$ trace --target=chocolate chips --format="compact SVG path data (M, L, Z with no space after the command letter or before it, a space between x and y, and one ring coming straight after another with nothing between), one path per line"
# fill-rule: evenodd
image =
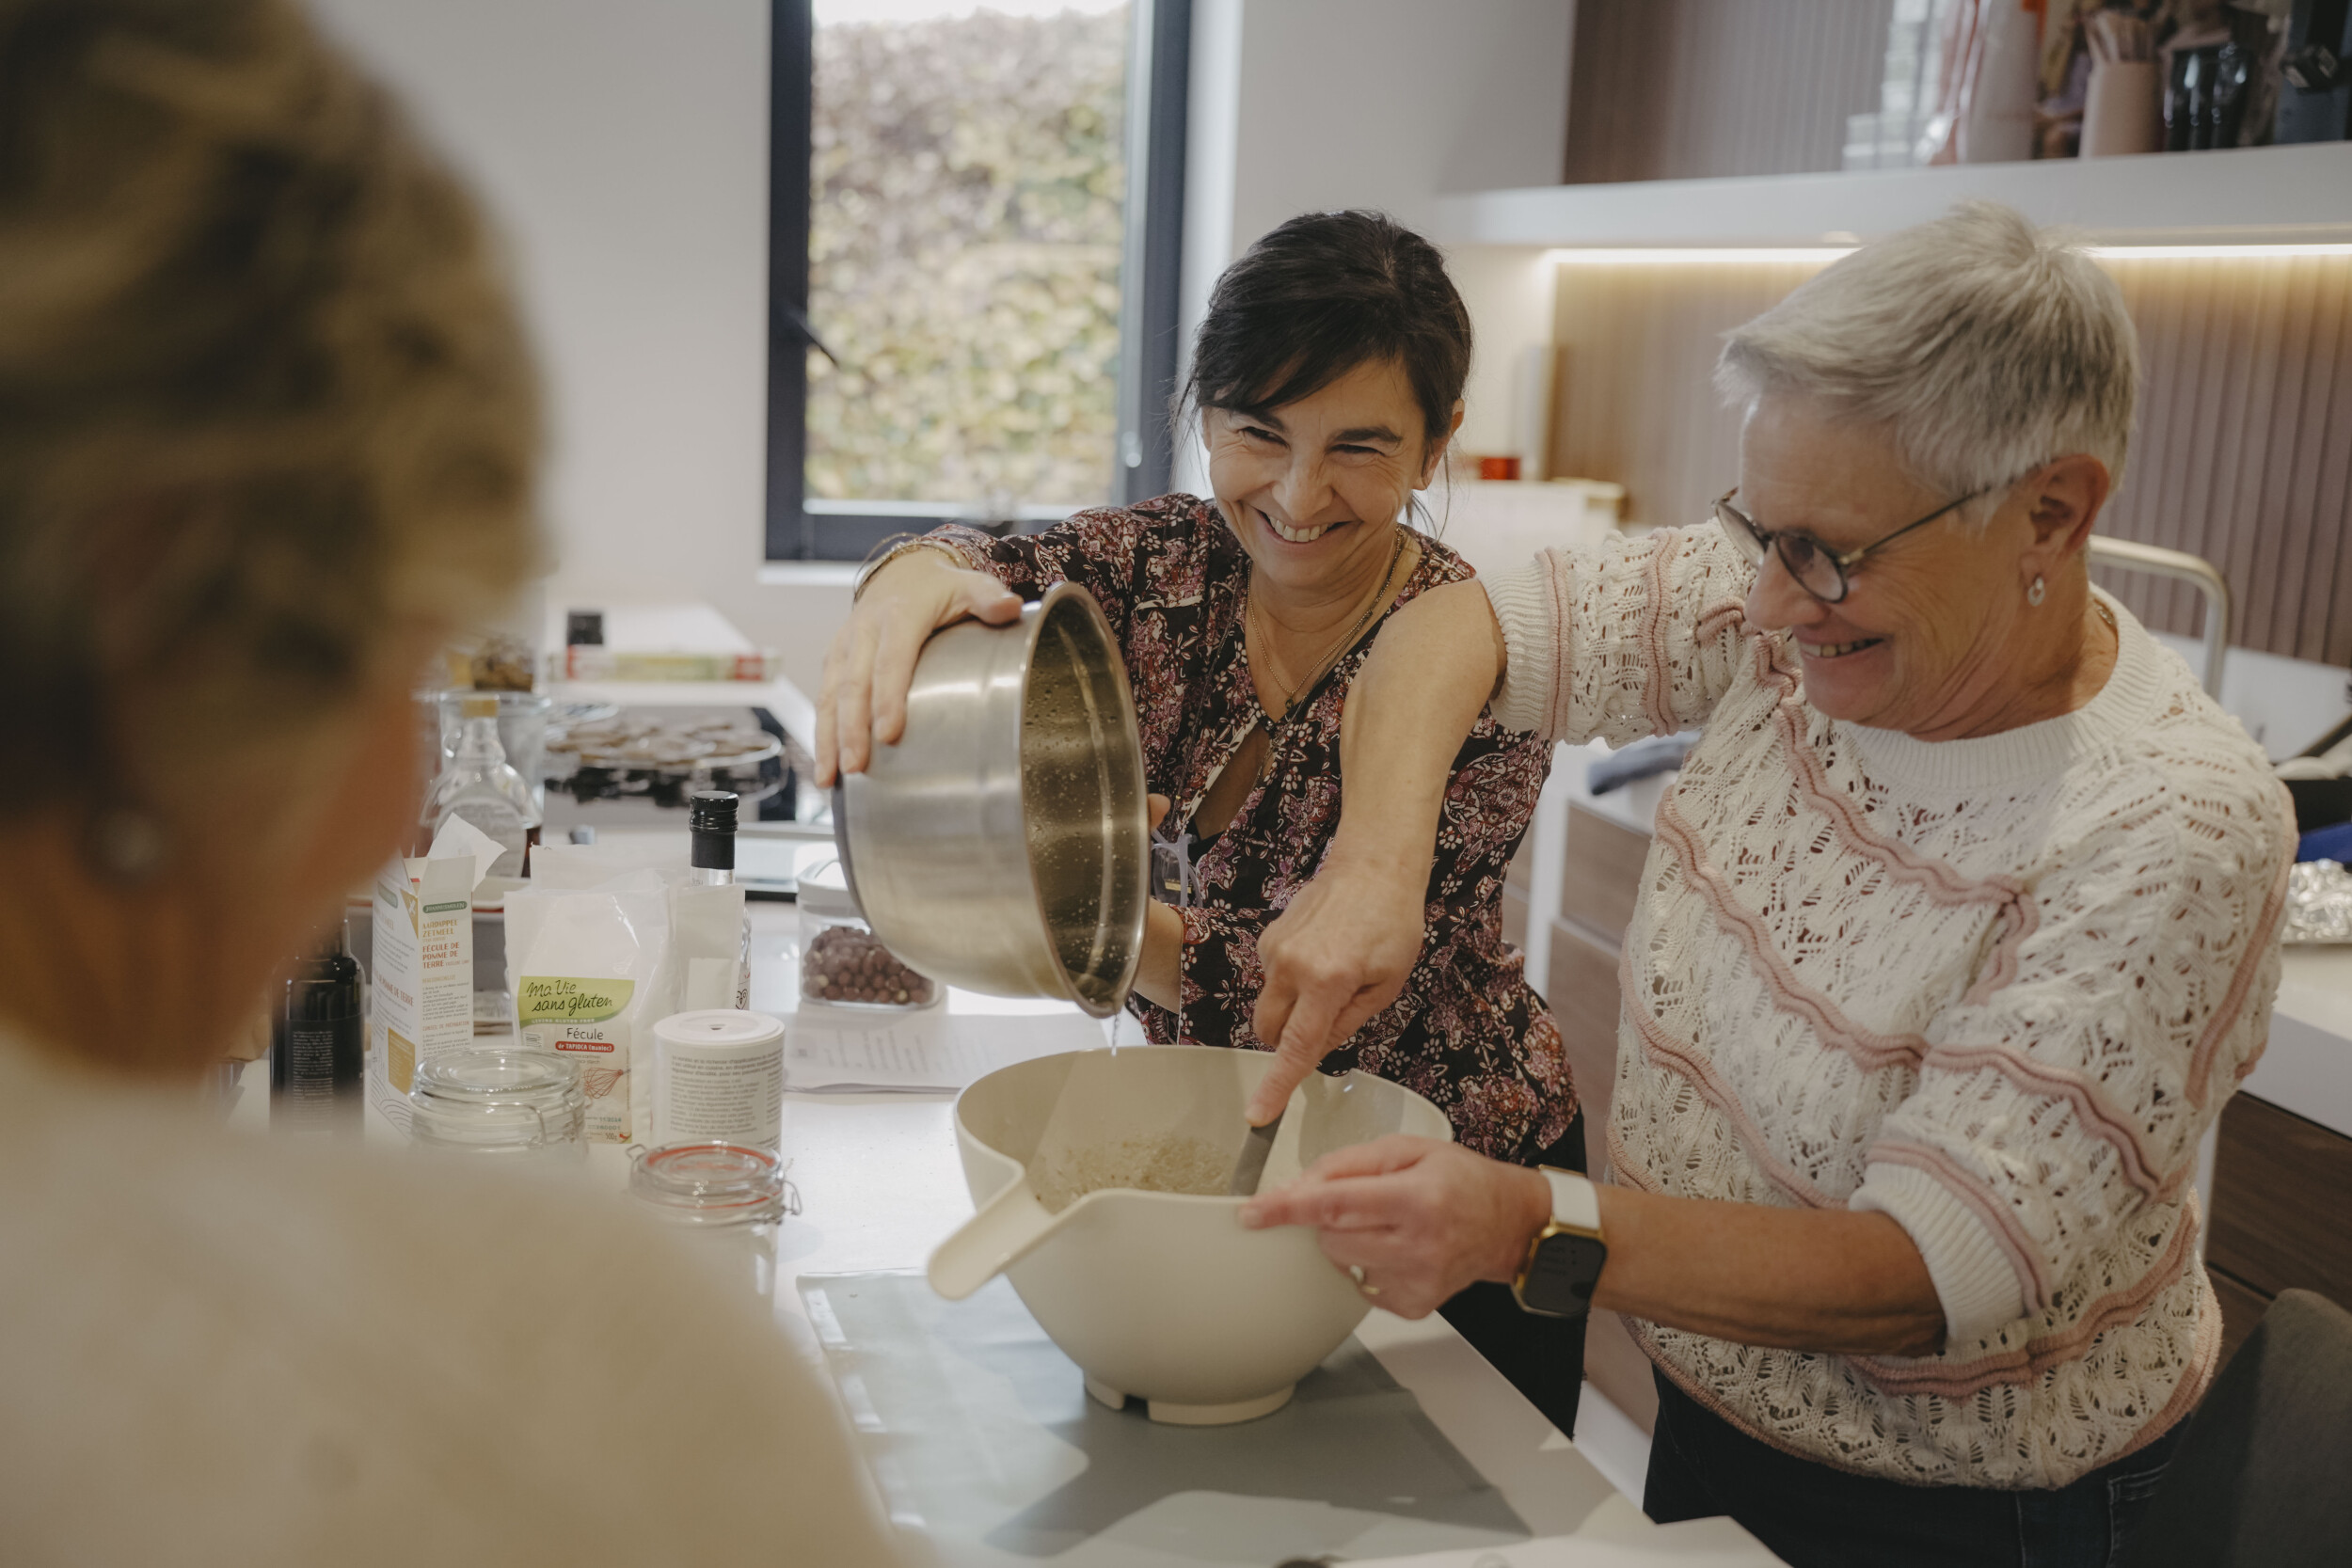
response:
M934 996L933 981L909 969L870 934L853 927L836 926L818 933L809 944L802 962L803 995L805 999L841 1004L908 1006L929 1006Z

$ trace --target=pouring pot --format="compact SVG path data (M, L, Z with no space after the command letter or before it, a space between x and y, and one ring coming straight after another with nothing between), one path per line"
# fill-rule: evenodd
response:
M919 653L908 696L905 731L897 745L876 746L866 772L844 775L834 795L835 843L850 887L877 938L907 964L934 979L978 992L1072 1000L1093 1017L1107 1017L1123 1004L1140 957L1146 911L1149 847L1145 784L1135 708L1120 651L1095 599L1077 584L1060 583L1005 627L963 622L938 630Z

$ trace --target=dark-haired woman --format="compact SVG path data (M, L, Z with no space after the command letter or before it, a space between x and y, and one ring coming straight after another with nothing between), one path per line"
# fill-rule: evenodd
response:
M1471 345L1468 316L1433 245L1378 214L1338 212L1295 217L1263 238L1222 276L1200 330L1186 396L1207 444L1212 499L1182 495L1084 513L1041 534L1002 539L949 526L892 550L868 576L829 655L818 724L819 779L865 768L873 742L898 738L914 657L932 630L968 615L1001 624L1057 580L1077 581L1100 601L1122 647L1136 699L1149 789L1170 803L1159 835L1182 845L1187 868L1151 911L1134 1005L1152 1040L1264 1047L1251 1022L1261 980L1256 938L1321 866L1340 819L1342 715L1350 687L1388 612L1430 588L1472 576L1459 557L1402 521L1458 427ZM1427 940L1406 989L1324 1062L1331 1070L1356 1067L1411 1087L1445 1109L1462 1144L1496 1159L1582 1169L1582 1128L1558 1031L1500 932L1504 870L1531 817L1548 764L1548 749L1483 717L1455 757L1427 882ZM1476 1285L1447 1306L1447 1317L1556 1423L1572 1432L1581 1371L1581 1328L1523 1316L1502 1286Z

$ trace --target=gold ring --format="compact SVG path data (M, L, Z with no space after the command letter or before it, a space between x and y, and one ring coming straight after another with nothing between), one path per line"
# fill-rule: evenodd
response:
M1366 1283L1365 1272L1361 1264L1350 1264L1348 1271L1359 1292L1368 1298L1376 1297L1380 1292L1379 1287Z

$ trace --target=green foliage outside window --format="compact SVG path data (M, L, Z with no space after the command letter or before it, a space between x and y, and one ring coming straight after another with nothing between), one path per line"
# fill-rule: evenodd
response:
M1000 508L1020 502L1086 505L1108 499L1112 481L1120 302L1126 8L1015 18L988 11L919 23L829 24L816 31L810 318L841 367L810 351L805 480L810 498L955 501Z

